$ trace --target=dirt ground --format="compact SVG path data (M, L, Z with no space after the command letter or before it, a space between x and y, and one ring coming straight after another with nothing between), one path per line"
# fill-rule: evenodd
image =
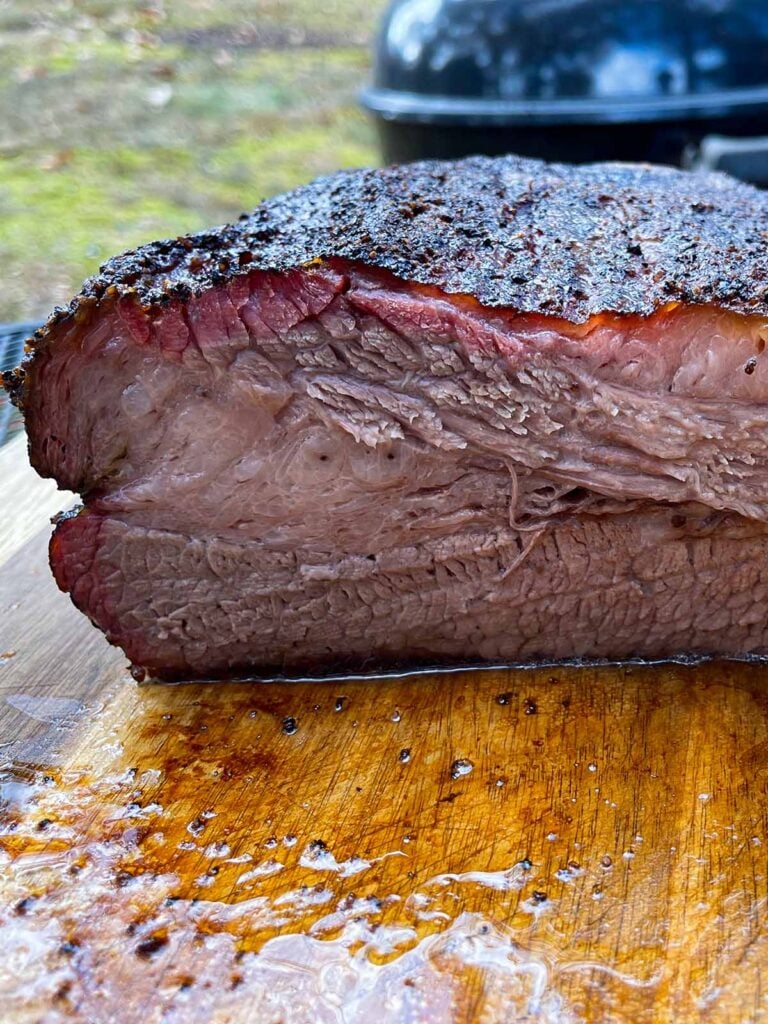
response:
M232 219L264 197L339 167L377 163L375 131L357 105L357 93L369 73L370 40L384 0L335 0L175 0L0 0L0 321L44 317L55 304L68 301L83 279L110 255L154 238L176 235Z

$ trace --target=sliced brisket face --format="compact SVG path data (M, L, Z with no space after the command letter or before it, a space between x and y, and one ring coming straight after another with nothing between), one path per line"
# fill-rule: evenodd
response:
M340 174L266 203L234 228L147 247L111 261L35 339L27 363L7 383L24 409L34 467L84 496L84 510L60 523L50 545L57 582L139 669L163 679L371 670L426 665L571 658L768 653L768 261L768 196L727 179L654 168L568 168L503 157Z

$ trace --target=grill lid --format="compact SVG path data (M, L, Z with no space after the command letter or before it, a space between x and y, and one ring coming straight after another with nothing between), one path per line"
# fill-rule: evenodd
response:
M386 120L470 124L588 124L751 116L768 112L768 5L748 0L568 0L395 0L387 9L376 47L373 86L364 91L363 103Z

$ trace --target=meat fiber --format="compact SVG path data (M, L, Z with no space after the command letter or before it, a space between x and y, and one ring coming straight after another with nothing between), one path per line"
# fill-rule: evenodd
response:
M40 473L83 495L84 508L59 522L51 543L51 563L59 585L130 659L139 674L169 679L384 670L420 666L569 659L768 655L768 196L722 176L622 165L556 166L510 157L340 173L265 203L233 227L147 246L111 261L33 339L25 366L5 380L26 417L32 463Z

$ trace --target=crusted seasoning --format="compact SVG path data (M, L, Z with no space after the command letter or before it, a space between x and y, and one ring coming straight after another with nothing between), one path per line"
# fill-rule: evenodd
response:
M28 345L31 351L54 340L62 326L91 315L94 305L105 299L132 295L145 311L160 310L172 297L184 301L206 289L254 269L286 270L317 261L339 258L381 268L405 279L475 298L484 305L557 316L579 324L601 312L647 315L668 302L711 303L742 313L768 314L768 194L719 174L696 174L649 165L603 164L568 166L508 156L497 158L474 157L456 162L432 161L381 169L342 171L266 201L235 224L181 238L155 242L107 261L66 309L57 309ZM24 372L12 371L3 381L18 400Z

